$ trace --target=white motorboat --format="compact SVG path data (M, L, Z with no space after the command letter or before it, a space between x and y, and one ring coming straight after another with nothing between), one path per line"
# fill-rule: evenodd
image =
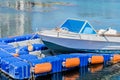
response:
M71 52L89 52L106 53L119 53L120 51L120 34L115 30L110 28L106 30L101 29L97 31L90 25L88 21L84 21L71 19L67 19L63 25L61 25L61 27L50 30L44 30L40 32L41 39L46 46L51 49L58 52L64 52L62 53Z

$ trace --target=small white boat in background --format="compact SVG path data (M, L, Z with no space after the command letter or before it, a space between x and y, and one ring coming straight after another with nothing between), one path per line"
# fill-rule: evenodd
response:
M106 53L119 53L120 51L120 34L118 34L116 30L110 28L106 30L101 29L98 31L97 31L90 25L88 21L84 21L78 20L77 20L70 19L66 20L64 24L61 27L50 30L44 30L40 32L40 35L43 42L47 47L55 51L62 52L62 53L73 52L89 52Z

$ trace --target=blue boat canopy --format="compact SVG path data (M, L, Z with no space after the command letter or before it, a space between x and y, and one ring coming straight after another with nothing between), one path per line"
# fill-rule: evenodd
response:
M77 20L69 19L65 21L65 23L60 27L63 28L67 28L69 31L81 34L97 34L95 30L88 22L89 21L83 21Z

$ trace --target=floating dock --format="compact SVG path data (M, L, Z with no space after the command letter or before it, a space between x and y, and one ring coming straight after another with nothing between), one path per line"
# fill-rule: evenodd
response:
M85 53L73 53L63 54L52 56L46 56L40 52L43 50L47 50L47 48L40 40L40 36L37 34L30 34L28 35L18 36L5 38L1 38L0 41L0 70L4 73L15 79L27 79L32 77L32 76L36 77L50 74L64 71L71 70L75 68L79 68L81 69L89 65L94 64L98 64L100 63L105 64L109 62L112 63L116 63L120 62L120 55L118 54L110 53L112 54L105 54ZM94 71L93 69L90 71Z

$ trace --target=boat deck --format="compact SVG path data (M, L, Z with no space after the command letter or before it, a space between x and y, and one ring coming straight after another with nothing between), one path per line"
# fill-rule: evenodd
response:
M40 32L40 35L42 35L54 37L64 38L73 39L78 39L79 40L80 39L85 40L98 41L103 41L116 42L120 42L120 33L114 34L81 34L67 31L57 31L53 29L54 30L47 30Z

